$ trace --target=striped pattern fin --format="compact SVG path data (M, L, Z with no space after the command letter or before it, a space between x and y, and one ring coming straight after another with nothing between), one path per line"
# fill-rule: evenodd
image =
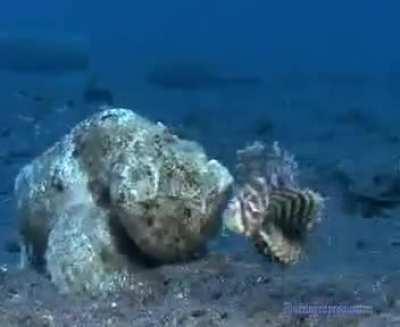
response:
M275 190L270 193L270 203L268 209L268 213L265 222L268 223L272 222L281 228L283 232L292 233L303 233L312 228L318 217L318 214L321 208L322 200L319 195L309 190L299 190L283 189L281 190Z
M307 233L318 220L323 203L322 198L316 193L310 190L279 189L271 191L269 195L269 203L268 210L262 225L254 239L256 245L261 251L265 255L283 264L295 264L302 256L304 240Z
M293 264L297 262L300 258L302 253L302 249L301 245L296 241L290 240L284 236L281 230L272 224L269 224L268 232L263 230L259 232L258 242L257 246L263 253L263 254L272 258L283 264Z

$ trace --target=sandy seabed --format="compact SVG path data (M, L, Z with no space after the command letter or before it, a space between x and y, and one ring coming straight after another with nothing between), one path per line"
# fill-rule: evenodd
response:
M0 327L17 326L128 326L140 327L177 326L204 326L400 326L400 268L398 261L400 237L399 210L378 212L374 217L364 218L362 212L347 212L343 210L341 200L346 197L347 188L373 196L378 194L370 187L381 173L397 176L400 136L397 125L400 102L397 90L393 95L379 78L368 79L363 85L351 84L345 76L342 84L316 84L299 82L299 89L285 87L273 81L257 94L228 101L233 95L221 97L199 94L191 97L139 89L131 98L121 96L122 101L143 109L142 114L152 119L164 119L167 124L182 124L187 137L202 142L209 154L231 167L236 149L256 139L267 141L279 140L283 147L294 153L299 162L304 184L323 193L327 198L326 216L309 241L309 260L295 267L284 270L260 257L251 246L241 239L224 240L204 258L191 262L149 269L144 276L138 276L138 285L133 292L128 290L104 297L81 297L59 294L47 276L30 270L20 270L15 266L18 259L17 248L8 246L8 252L4 250L5 241L17 239L11 200L13 180L19 169L68 130L61 118L42 122L40 133L26 122L14 117L12 108L21 108L19 103L2 103L10 109L5 128L10 129L11 136L3 136L0 141L1 177L3 181L0 191L0 240ZM3 89L4 95L11 94L11 90ZM400 79L395 86L400 90ZM38 146L32 147L33 138ZM254 115L248 115L250 107ZM78 115L77 109L71 115Z
M247 263L239 254L234 257L210 253L207 257L190 263L164 266L150 269L146 274L146 278L134 292L128 291L101 297L80 297L59 294L48 278L33 271L9 269L4 265L0 274L0 326L135 326L139 327L174 326L301 326L400 326L399 276L386 276L381 285L360 275L332 276L328 280L326 276L306 275L293 277L291 273L272 268L268 269L261 263Z

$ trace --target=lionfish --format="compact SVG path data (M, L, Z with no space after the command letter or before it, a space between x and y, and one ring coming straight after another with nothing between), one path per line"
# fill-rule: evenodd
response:
M257 249L266 256L283 264L294 264L301 258L304 242L308 233L320 219L323 200L319 194L309 189L302 189L298 187L296 179L297 165L292 157L280 149L276 142L271 153L266 155L264 144L256 143L238 153L239 161L238 168L246 175L243 182L237 186L233 197L224 213L224 226L234 232L242 234L252 239Z

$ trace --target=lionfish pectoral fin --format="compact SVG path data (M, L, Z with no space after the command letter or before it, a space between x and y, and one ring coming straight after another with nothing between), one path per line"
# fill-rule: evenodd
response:
M280 262L284 264L292 264L296 263L300 259L302 251L302 247L300 242L287 238L283 233L281 229L270 223L267 230L261 230L259 233L260 239L265 243L264 254L269 255L276 259Z
M309 231L318 220L322 205L322 199L318 194L308 190L281 190L271 193L271 202L270 207L273 211L274 215L273 220L276 225L281 229L283 233L289 235L293 233L301 237L308 231Z

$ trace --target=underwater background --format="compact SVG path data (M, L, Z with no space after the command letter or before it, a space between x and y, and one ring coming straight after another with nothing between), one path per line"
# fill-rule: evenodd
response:
M372 297L385 297L381 284L390 279L392 288L399 287L400 253L400 110L400 46L398 40L400 3L393 1L258 1L254 0L132 1L4 1L0 13L0 192L0 264L17 265L19 261L17 223L14 213L13 190L15 177L20 169L65 134L78 122L106 106L128 108L154 121L161 121L179 135L200 142L208 154L233 170L237 150L257 140L269 143L276 141L296 157L303 182L327 197L323 220L308 240L306 258L296 266L285 269L286 276L296 279L308 276L327 281L340 278L343 288L354 280L365 281L363 286L371 290ZM212 251L240 256L242 261L259 264L266 270L281 269L263 258L241 237L218 238L210 246ZM370 304L371 296L363 304Z

